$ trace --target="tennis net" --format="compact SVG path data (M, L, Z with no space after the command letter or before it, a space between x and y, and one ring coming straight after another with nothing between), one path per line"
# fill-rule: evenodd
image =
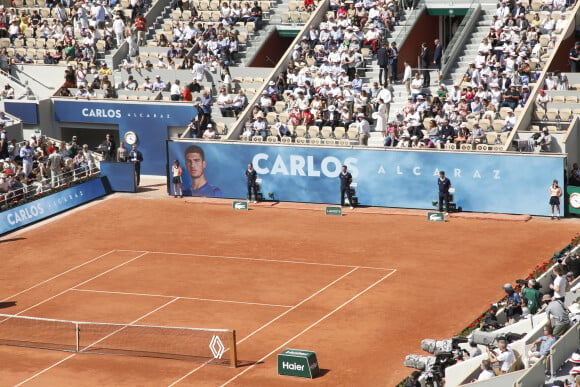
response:
M13 315L0 314L0 345L6 345L47 349L84 353L122 355L163 358L204 362L236 367L236 347L235 330L121 324L72 321Z

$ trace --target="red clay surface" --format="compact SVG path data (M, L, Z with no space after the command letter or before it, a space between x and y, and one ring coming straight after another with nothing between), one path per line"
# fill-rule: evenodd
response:
M305 384L327 386L393 386L412 371L401 364L406 354L420 352L421 338L449 339L502 295L501 285L526 276L538 264L563 247L578 230L579 221L518 217L497 217L505 219L471 219L467 216L454 216L444 223L426 221L425 211L392 211L377 209L346 210L343 217L325 216L323 205L251 205L251 211L232 211L231 202L165 198L153 195L117 195L43 224L0 238L2 263L0 301L17 303L13 306L4 303L1 313L72 320L196 327L231 328L237 331L239 360L261 363L237 368L172 360L120 356L77 354L46 350L0 346L0 385L142 386L178 385L213 386L281 386ZM276 354L289 347L316 351L324 375L311 381L276 375Z

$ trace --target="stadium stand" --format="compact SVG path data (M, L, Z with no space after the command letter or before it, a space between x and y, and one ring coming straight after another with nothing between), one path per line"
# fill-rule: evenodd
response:
M553 262L546 272L537 278L536 283L528 282L521 287L541 289L537 293L527 292L526 297L532 296L545 300L535 314L528 311L528 304L522 289L517 292L523 301L521 319L510 324L505 311L514 306L506 297L498 304L500 308L494 318L490 318L488 313L482 321L480 326L475 328L466 340L451 339L442 341L430 340L423 340L422 348L437 355L431 358L415 355L406 356L405 365L422 370L421 381L432 380L444 376L447 385L457 385L490 386L495 385L516 386L541 385L557 381L570 381L579 374L580 356L580 299L578 295L580 291L580 247L575 247L560 259L561 263ZM482 376L482 361L494 358L489 355L489 350L495 350L499 340L506 338L509 343L506 351L511 353L509 370L503 372L497 365L491 378ZM534 344L546 339L544 327L549 325L553 327L558 324L551 303L561 303L569 320L568 327L544 348L545 353L532 358L532 352L538 351L539 347ZM566 287L564 302L555 301L552 294L556 285L560 279L555 273L558 266L564 270L563 280ZM426 342L434 345L425 347Z

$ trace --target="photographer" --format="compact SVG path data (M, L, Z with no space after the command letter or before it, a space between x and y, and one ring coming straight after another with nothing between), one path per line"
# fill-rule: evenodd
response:
M487 313L486 313L484 321L481 322L480 327L483 331L492 331L498 329L502 327L502 324L499 323L496 316L498 308L496 305L492 305Z
M526 303L530 314L536 314L541 305L541 294L539 290L539 285L534 278L528 281L523 283L524 287L521 292L522 297Z
M404 387L421 387L421 383L419 381L419 377L423 374L419 371L413 371L405 383Z
M574 277L578 277L580 274L580 254L578 253L573 253L564 258L563 264L568 272L572 272L574 276Z
M550 325L553 329L553 334L558 338L566 332L570 326L570 321L568 311L565 307L563 301L553 298L546 294L542 298L543 303L548 305L545 310L547 316L549 320Z
M550 152L551 150L552 137L547 127L543 127L542 134L540 138L535 144L540 146L540 152Z
M506 316L508 320L508 324L512 324L518 321L522 315L521 300L519 293L515 292L511 284L507 283L503 287L507 295L507 299L505 309Z

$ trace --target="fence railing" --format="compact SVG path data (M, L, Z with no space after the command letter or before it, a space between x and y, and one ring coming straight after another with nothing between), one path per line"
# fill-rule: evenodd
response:
M481 5L477 2L473 1L469 4L469 8L465 17L464 17L452 39L446 46L450 49L445 50L442 60L441 79L444 80L447 76L452 66L456 63L460 53L465 47L465 42L472 36L471 32L481 15Z
M82 164L74 169L63 172L59 174L51 174L51 178L45 178L14 190L10 190L6 193L0 195L0 212L5 210L13 204L17 206L21 201L34 198L36 196L50 193L55 190L59 191L69 186L73 185L80 180L91 176L100 174L100 170L97 165Z

